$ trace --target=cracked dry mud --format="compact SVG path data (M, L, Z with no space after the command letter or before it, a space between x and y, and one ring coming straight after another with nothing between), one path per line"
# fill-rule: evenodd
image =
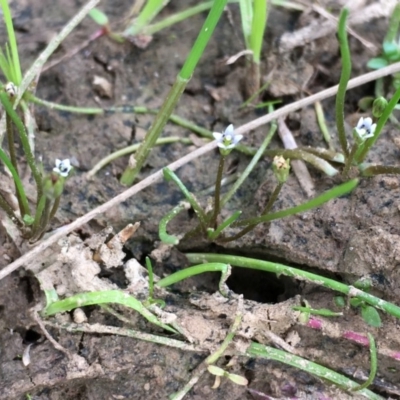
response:
M74 332L48 326L50 334L72 355L70 359L44 338L28 311L43 299L36 278L22 268L0 282L0 399L23 399L29 393L34 400L61 399L164 399L181 388L208 353L199 350L208 350L222 340L232 322L237 301L233 298L226 300L215 294L219 277L210 274L195 277L178 285L174 293L159 293L167 302L166 311L175 314L198 345L199 351L176 349L110 333ZM225 246L210 246L200 240L180 243L180 251L220 251L278 261L352 283L361 277L372 277L374 284L373 293L398 304L400 296L399 264L400 256L399 177L381 176L363 180L353 193L307 213L259 226L240 240ZM65 104L108 107L127 103L155 108L160 107L205 17L200 15L156 35L145 50L101 38L75 56L42 74L38 87L38 97ZM315 308L333 308L334 293L313 285L267 274L237 268L228 282L230 289L245 296L244 332L238 334L236 345L250 337L264 343L271 342L270 331L293 346L299 354L354 378L365 379L369 369L369 353L367 349L339 338L341 331L373 332L381 349L400 350L398 320L382 314L383 328L367 328L357 311L348 309L343 317L331 321L326 331L317 332L299 324L290 307L303 297ZM152 121L152 115L117 114L94 117L61 113L37 107L35 113L37 123L36 148L48 170L56 158L72 158L77 172L68 182L54 227L67 223L123 191L118 181L128 159L115 160L89 181L85 174L96 162L113 151L140 140ZM231 5L224 15L175 113L211 130L222 130L229 122L237 126L259 116L259 111L238 112L242 100L243 63L223 67L222 60L242 50L238 8ZM183 196L170 184L161 181L97 218L74 235L42 254L36 265L56 265L55 274L68 282L74 269L80 270L77 261L58 261L66 242L80 247L94 270L84 269L83 276L105 287L126 286L126 275L120 266L113 274L98 275L99 266L90 258L92 250L81 242L110 225L117 232L129 223L140 222L142 226L124 248L130 257L141 261L158 247L158 222ZM340 61L334 33L287 53L278 54L279 36L308 22L283 9L272 8L264 48L263 74L277 70L269 94L289 102L299 98L301 87L312 93L337 83L340 75ZM247 377L250 389L277 398L359 398L355 393L345 393L308 374L276 362L239 357L230 371ZM84 3L77 1L67 7L60 0L18 1L12 3L24 70L34 60L46 43ZM253 216L263 208L274 186L269 159L263 158L225 212L243 208L245 216ZM213 185L218 163L217 152L212 152L181 168L177 173L190 190L197 192ZM263 398L226 380L215 390L212 375L205 373L186 399L256 399ZM299 145L324 145L311 107L288 116L287 121ZM386 397L400 397L399 364L381 351L378 358L379 371L373 389ZM388 126L371 155L370 161L399 165L398 129ZM142 173L143 177L187 153L195 147L176 143L153 149ZM298 204L307 198L292 174L274 207L278 210ZM373 94L372 84L348 92L346 123L351 127L358 118L357 102L360 97ZM65 41L54 57L60 56L89 36L97 27L87 19ZM353 57L353 77L366 72L365 63L373 55L354 38L350 38ZM360 35L378 46L385 33L387 19L374 20L374 31L366 23L354 27ZM186 265L182 254L175 250L155 265L155 271L160 277ZM123 323L92 306L87 312L89 323L124 329ZM6 265L21 253L0 229L0 265ZM107 2L102 6L112 20L119 20L130 6L125 1ZM168 226L174 234L191 228L196 221L190 213L183 213ZM318 194L340 181L326 177L309 167ZM156 333L161 332L136 314L125 312L139 331ZM234 152L228 161L230 169L244 170L249 160L247 156ZM261 127L244 138L246 145L259 146L267 128ZM92 83L95 76L106 79L112 86L112 93L99 93ZM334 134L334 100L323 101L328 125ZM168 123L162 135L187 137L192 133ZM35 342L30 351L31 365L24 367L20 358L29 341ZM175 1L163 12L165 16L186 6L186 1ZM56 322L63 325L70 320L67 314ZM230 360L226 357L219 361L222 367ZM271 146L281 146L276 138Z

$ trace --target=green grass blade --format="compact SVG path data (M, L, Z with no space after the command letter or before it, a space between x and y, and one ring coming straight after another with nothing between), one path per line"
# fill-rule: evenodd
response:
M358 184L358 179L354 179L327 191L319 196L307 202L297 206L284 210L272 213L259 217L252 218L240 221L232 225L235 226L240 226L256 224L270 221L282 218L299 213L307 211L314 208L318 207L332 199L342 196L352 191Z
M12 82L18 86L22 80L22 75L19 58L18 51L17 43L10 10L7 0L0 0L0 5L3 12L3 16L7 31L8 39L11 48L12 62L12 67L14 71L14 74L16 81Z
M140 301L124 292L117 290L110 290L108 291L100 291L78 294L70 297L50 304L42 311L42 315L49 316L62 312L70 311L75 308L91 305L96 305L114 303L123 305L133 309L139 313L150 322L162 328L171 332L176 333L174 329L167 325L160 322L157 317L144 307Z

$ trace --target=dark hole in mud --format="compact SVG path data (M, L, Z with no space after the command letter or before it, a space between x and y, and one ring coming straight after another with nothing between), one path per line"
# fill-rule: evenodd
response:
M26 297L26 299L29 304L35 301L34 290L34 286L37 286L37 281L33 278L29 276L26 276L21 278L19 282L19 286L22 290Z
M290 297L288 287L292 286L289 278L283 277L277 278L275 274L269 273L262 271L238 268L234 268L227 282L228 287L236 293L239 294L243 294L244 298L262 303L276 303L285 300Z
M98 274L99 278L106 278L110 281L115 284L120 288L122 289L126 289L127 287L127 283L125 275L125 273L122 267L112 268L113 269L108 269L102 266L101 267L101 272Z
M33 329L29 329L27 330L26 330L23 336L23 343L26 344L31 344L36 342L41 338L41 334L40 334Z

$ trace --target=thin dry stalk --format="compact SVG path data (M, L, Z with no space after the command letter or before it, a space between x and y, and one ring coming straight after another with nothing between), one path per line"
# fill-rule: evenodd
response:
M291 163L294 172L298 180L300 185L305 193L309 198L315 196L315 187L313 181L305 163L303 160L292 160ZM291 132L284 121L284 117L280 117L278 120L278 133L284 145L285 149L295 149L298 147L294 138Z

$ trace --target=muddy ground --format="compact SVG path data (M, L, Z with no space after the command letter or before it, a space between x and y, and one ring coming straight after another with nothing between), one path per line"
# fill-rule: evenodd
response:
M81 365L73 367L72 360L47 341L28 311L42 300L37 281L30 273L20 270L0 281L0 399L24 399L29 394L35 399L162 399L182 388L206 356L205 352L181 350L113 334L69 332L50 326L50 334L72 355L78 355ZM375 285L372 293L399 304L400 284L397 268L400 262L399 178L393 175L364 179L353 193L307 213L259 226L246 236L225 246L206 243L198 238L183 242L171 255L155 265L155 272L161 277L187 265L181 251L230 253L280 262L351 283L362 277L370 277ZM191 47L205 17L201 14L156 34L146 49L140 49L129 43L119 44L103 36L75 56L42 73L36 95L46 100L70 105L111 107L126 104L156 108L161 105ZM317 332L299 324L289 308L302 297L315 308L334 308L334 293L316 286L260 272L235 269L227 285L236 293L244 293L247 309L259 309L276 324L267 323L258 330L269 329L284 339L298 337L293 345L301 355L361 381L369 375L369 353L366 348L339 338L337 332L351 331L374 334L381 349L400 350L398 320L381 313L384 327L377 329L366 326L356 309L348 309L327 331ZM67 182L54 228L70 222L124 190L118 181L129 157L121 158L104 168L89 180L86 175L96 162L116 150L140 141L152 120L152 115L116 114L98 117L77 115L36 107L35 114L37 120L36 151L50 171L56 158L72 158L76 173ZM231 123L238 126L263 114L260 110L238 110L243 101L244 62L240 61L230 66L223 65L225 60L243 49L238 6L229 5L175 113L207 129L219 131ZM340 75L340 58L334 33L286 52L279 53L281 36L314 22L321 23L325 20L315 12L305 14L272 7L264 45L262 69L264 77L274 70L273 81L264 95L263 100L279 98L288 103L337 83ZM238 357L230 371L245 376L250 383L246 389L224 379L218 389L212 389L214 377L206 372L185 399L200 399L332 398L358 398L355 394L343 392L306 373L273 361ZM158 221L183 197L171 183L159 182L82 227L72 240L85 240L110 225L117 231L130 223L141 221L141 228L125 246L127 257L141 261L158 247ZM23 68L27 68L54 34L76 13L83 3L48 0L32 1L19 0L12 3ZM200 304L196 300L201 290L205 300L217 290L218 277L207 275L194 278L169 295L167 310L184 318L194 336L201 331L203 341L211 337L219 344L230 325L235 311L233 302L225 316L212 301ZM263 158L225 212L242 209L245 216L253 216L262 210L275 185L268 158ZM218 163L216 150L182 167L177 173L190 190L197 192L213 186ZM289 116L286 122L293 131L299 145L324 146L312 106ZM399 363L381 352L379 356L379 370L372 389L386 398L400 396ZM192 150L196 146L174 143L153 150L141 175L141 179ZM397 127L388 126L370 157L371 162L398 166ZM296 205L308 199L292 173L275 206L276 210ZM379 48L387 26L386 18L354 26L358 34ZM376 54L353 37L349 37L353 58L353 77L366 73L366 61ZM86 39L97 27L86 18L53 56L58 58ZM354 126L360 116L357 103L360 98L374 93L374 84L349 91L347 99L347 125ZM20 256L21 250L0 230L2 267ZM126 14L131 2L105 1L101 8L116 22ZM123 327L120 321L92 306L87 310L88 322ZM178 233L195 225L195 217L191 211L180 215L170 226L171 232ZM310 167L317 194L340 182L339 178L328 178ZM241 153L232 153L228 162L229 171L243 171L250 159ZM263 126L244 137L244 144L257 147L268 129ZM110 99L93 86L94 75L105 78L113 86ZM103 279L116 285L127 286L121 267L115 273L103 273ZM168 123L162 136L190 137L190 131ZM334 135L334 99L323 101L328 125ZM166 16L186 6L187 1L174 1L162 13ZM138 330L161 333L132 314ZM21 356L31 342L31 365L23 367ZM37 263L50 265L58 254L46 254ZM231 356L219 360L219 366L226 366ZM277 137L271 147L282 147ZM264 334L254 338L266 342ZM70 268L66 261L61 267Z

